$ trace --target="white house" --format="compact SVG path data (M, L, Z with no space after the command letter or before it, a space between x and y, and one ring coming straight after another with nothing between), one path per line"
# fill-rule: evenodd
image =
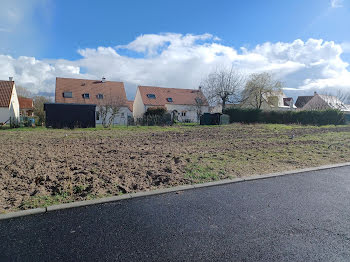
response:
M296 108L292 97L287 97L282 90L278 90L280 91L274 91L268 94L264 94L260 108L260 109L267 110L295 110ZM245 101L241 103L240 107L245 108L256 108L256 100L254 97L250 97L252 98L249 98Z
M15 86L15 82L14 82L11 77L9 81L4 81L0 80L0 123L10 123L10 118L14 121L19 121L20 115L20 110L19 103Z
M118 125L126 125L128 122L128 117L132 117L132 108L130 105L131 101L127 101L126 95L123 82L108 81L104 78L101 80L91 80L67 78L56 78L55 103L93 104L96 104L96 124L102 124L102 119L99 112L101 107L111 106L119 109L117 114L113 120L113 124ZM112 114L108 113L107 118Z
M138 87L133 105L133 114L134 118L141 118L148 108L163 107L174 117L181 122L198 122L201 114L209 112L209 105L205 97L200 89L190 89L168 88L148 86L138 86Z

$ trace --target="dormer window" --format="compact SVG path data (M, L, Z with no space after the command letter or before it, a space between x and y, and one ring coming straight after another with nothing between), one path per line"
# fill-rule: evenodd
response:
M72 92L63 92L63 94L62 94L64 98L72 98Z
M85 93L81 95L83 96L82 97L85 99L89 99L90 98L89 93Z
M168 103L169 102L172 103L173 101L174 100L170 97L166 99Z
M156 95L154 94L147 94L147 98L152 99L156 99Z
M97 97L97 99L103 99L104 97L104 95L102 94L98 94Z

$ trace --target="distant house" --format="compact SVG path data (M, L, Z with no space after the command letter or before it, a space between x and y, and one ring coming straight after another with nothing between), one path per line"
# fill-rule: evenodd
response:
M209 112L209 105L207 100L200 89L190 89L168 88L148 86L138 86L138 87L133 105L133 112L134 118L141 118L148 108L155 107L164 107L172 116L174 118L181 122L198 122L201 114Z
M18 97L20 110L20 115L23 116L31 117L34 116L34 108L33 99L29 98L22 97Z
M299 109L305 106L313 97L314 96L298 96L298 97L295 103L295 106Z
M20 113L19 103L15 86L15 82L14 82L11 77L9 81L4 81L0 80L0 123L10 123L10 119L17 122L19 121Z
M55 102L58 103L90 104L96 104L96 123L101 125L102 120L99 114L99 107L105 107L108 105L116 107L120 107L119 111L114 119L113 124L120 125L127 125L128 117L132 117L132 110L130 110L130 102L127 100L123 82L108 81L104 78L101 80L91 80L67 78L56 78Z
M343 102L338 98L336 96L328 95L322 95L315 92L313 97L300 109L303 110L318 110L331 109L335 109L348 113L350 113L350 105L348 105Z
M274 91L268 94L264 94L262 98L262 101L260 109L267 110L295 110L296 106L294 105L294 101L292 97L287 97L282 90L278 90L280 91ZM240 105L241 108L256 108L256 101L254 97L249 97L247 100L243 101Z

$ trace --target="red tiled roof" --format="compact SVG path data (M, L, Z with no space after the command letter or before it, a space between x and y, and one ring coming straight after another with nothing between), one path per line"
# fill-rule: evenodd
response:
M13 90L14 85L14 81L6 81L0 80L0 107L9 107L10 101L11 101L11 97Z
M190 89L168 88L148 86L139 86L138 88L141 94L142 100L145 105L158 106L164 106L165 104L186 105L196 105L196 98L200 98L203 102L203 106L208 106L207 100L201 91L197 89ZM157 97L155 99L149 98L148 99L147 94L153 94ZM167 98L171 98L172 102L167 101Z
M91 104L104 104L112 102L123 102L127 101L123 82L108 81L104 82L100 80L72 79L74 78L56 78L55 103L68 103ZM63 97L63 92L72 92L72 98L67 98ZM89 99L83 98L83 94L89 93ZM100 94L103 94L103 99L99 99L96 97Z
M22 97L18 97L20 109L32 109L33 107L33 99L29 98Z
M128 108L132 113L133 111L133 102L135 101L126 101L126 104Z

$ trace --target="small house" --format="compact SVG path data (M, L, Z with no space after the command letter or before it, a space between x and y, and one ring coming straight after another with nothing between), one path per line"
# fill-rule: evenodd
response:
M20 116L29 117L33 117L34 115L34 107L33 100L32 98L18 97L20 110Z
M148 108L161 107L165 108L167 112L171 113L173 118L180 122L199 122L200 116L204 113L209 112L209 105L207 100L200 89L191 89L169 88L149 86L138 86L133 106L133 114L134 118L141 118L147 110Z
M15 86L15 82L13 81L11 77L10 77L9 81L6 81L0 80L0 123L4 124L5 123L11 124L9 123L11 122L19 122L20 114L20 110L19 103Z
M336 109L346 113L350 113L350 105L348 105L341 101L338 97L330 95L323 95L319 94L316 92L314 92L314 96L300 109L303 110L319 110L332 109Z

